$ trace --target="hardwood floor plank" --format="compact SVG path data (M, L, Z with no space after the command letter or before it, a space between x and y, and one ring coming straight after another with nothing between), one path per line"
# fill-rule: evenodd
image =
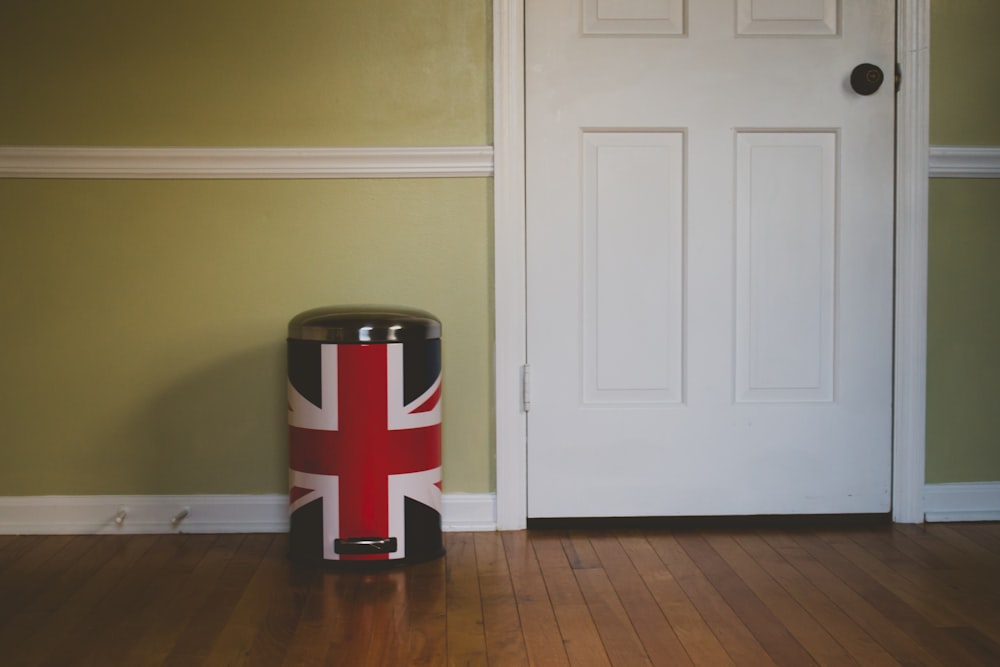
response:
M658 534L649 536L650 542L660 559L672 574L681 588L711 628L732 660L739 665L775 665L773 660L699 567L682 547L676 535Z
M97 612L105 599L120 587L130 568L157 542L158 536L107 536L111 540L104 564L59 608L51 625L43 630L43 646L35 648L33 659L25 660L31 664L62 666L75 662L77 656L90 646L89 639L103 629L99 626L100 616Z
M276 593L274 583L287 566L285 543L272 535L260 545L263 552L253 568L253 572L215 639L205 655L205 663L243 665L249 661L253 664L269 664L258 662L251 649L267 614L268 604ZM270 654L265 657L271 660L270 664L280 664L284 657L283 652L278 655Z
M938 596L927 596L934 588L934 583L931 577L923 570L914 582L906 578L904 573L914 563L895 550L883 548L881 544L867 540L864 534L860 533L851 540L831 545L838 554L895 596L923 618L926 622L937 627L954 627L968 624L966 619L956 614ZM879 558L886 558L886 562L879 562Z
M0 577L0 664L24 667L43 665L299 665L588 665L685 664L717 666L785 664L862 665L866 667L1000 665L1000 553L1000 524L745 530L590 530L447 534L448 558L384 571L352 572L294 566L287 558L287 535L153 535L12 537L2 541Z
M791 667L801 667L818 664L761 600L708 543L704 535L687 535L679 538L679 543L714 586L776 664Z
M967 539L944 524L927 524L927 530L921 537L922 542L943 550L950 550L956 557L950 569L945 572L949 580L956 579L967 582L966 590L971 590L992 595L996 603L994 608L1000 608L1000 577L988 576L992 572L996 572L1000 567L1000 561L993 554L976 543ZM956 544L953 540L959 540Z
M150 599L144 609L131 620L138 629L134 630L135 638L129 651L118 664L127 665L160 665L166 660L189 620L202 605L214 587L214 582L219 578L244 539L244 535L236 534L219 535L187 536L191 540L184 542L190 546L188 559L194 560L200 548L206 549L189 572L184 565L167 576L159 577L161 593Z
M963 524L934 524L933 529L934 533L964 554L982 564L994 567L1000 566L1000 556L969 535L967 530Z
M669 571L660 560L645 535L623 535L619 540L640 576L676 634L693 664L708 667L723 667L734 664L709 626Z
M483 608L477 568L475 547L472 533L450 533L446 540L448 555L446 560L447 618L447 647L449 662L461 665L486 665L486 647L482 609Z
M385 628L393 620L391 614L405 604L406 594L405 585L389 571L368 573L357 572L338 574L343 586L343 594L348 603L341 612L338 618L333 639L325 658L325 665L371 665L379 654L380 630Z
M589 608L577 581L565 546L569 540L557 533L535 535L531 541L557 621L561 640L571 665L585 667L603 667L611 664Z
M525 645L531 665L545 666L570 665L561 637L560 631L543 576L531 545L532 534L525 531L503 533L502 537L508 562L512 584L524 635Z
M361 573L337 573L340 585L340 592L348 603L339 612L334 632L323 665L366 665L374 637L375 611L383 599L392 595L395 591L391 590L392 583L377 577L369 578Z
M38 535L28 535L24 536L13 536L7 547L0 552L0 568L6 569L9 565L22 557L25 553L29 552L36 547L46 541L46 536Z
M247 618L247 638L257 630L238 665L258 665L262 667L271 667L282 664L303 611L310 588L317 582L317 574L314 567L293 563L288 556L288 538L286 534L278 534L274 539L251 583L259 582L259 599L241 600L241 605L262 604L265 608L263 614L259 612Z
M736 542L809 613L864 667L894 667L900 664L860 625L829 598L806 577L774 550L760 535L743 534L735 537Z
M895 532L928 551L945 563L943 567L936 569L937 576L956 589L958 593L967 593L974 596L992 596L990 606L994 609L1000 609L1000 578L990 575L1000 566L988 551L983 549L977 544L966 540L943 524L922 524L918 525L900 524L895 527ZM965 543L954 544L948 539L950 533ZM974 551L967 549L971 545Z
M272 535L250 534L242 540L237 551L229 560L217 579L210 582L205 582L207 595L200 599L200 603L188 619L163 663L169 667L185 667L190 665L205 664L207 656L219 638L273 540Z
M879 581L846 559L835 549L830 549L830 542L818 536L803 536L797 538L809 553L876 609L887 619L909 637L910 641L922 648L927 654L935 656L941 663L949 665L968 664L969 657L966 651L929 622L918 610L896 595Z
M925 567L888 543L866 532L851 533L853 544L838 546L838 551L907 602L938 627L969 627L976 628L994 641L1000 641L1000 624L995 623L993 617L997 612L995 601L980 588L961 592L938 576L939 571ZM988 572L982 572L988 578Z
M996 576L997 568L970 566L969 567L938 571L938 577L954 590L954 596L960 605L974 605L981 608L985 607L988 611L984 613L984 617L994 616L1000 612L1000 583Z
M189 573L193 562L197 561L204 552L188 547L197 541L186 535L162 535L136 564L123 575L118 586L102 600L90 616L94 627L85 646L80 647L74 659L75 664L98 666L128 664L123 661L136 645L147 623L158 623L160 603L172 589L164 588L165 583L175 584L174 575Z
M872 536L899 551L918 563L919 567L929 570L944 570L953 567L952 562L942 555L935 552L934 548L930 548L925 540L918 540L906 532L899 530L898 526L894 525L891 530L886 533Z
M927 551L944 564L942 568L946 569L967 565L970 560L969 553L958 548L944 539L934 527L940 524L894 524L894 531Z
M957 523L951 525L952 530L964 536L970 540L978 544L983 548L990 552L995 560L1000 559L1000 530L998 530L996 523Z
M43 569L38 571L38 577L32 580L32 597L0 626L0 655L16 656L23 665L35 664L44 657L44 651L50 643L42 641L45 625L62 623L60 611L111 557L115 548L112 542L88 536L78 536L45 563ZM6 585L10 585L6 568L1 576Z
M628 556L617 535L593 536L591 543L601 563L647 654L654 665L692 665L692 661L654 598Z
M407 664L417 666L437 666L447 664L447 647L446 564L445 558L414 566L408 570L407 605L410 611L410 634Z
M972 657L976 662L968 664L993 665L1000 665L1000 644L973 628L963 627L944 629L950 639L963 647L968 655Z
M895 623L816 558L810 551L798 544L797 539L782 535L767 534L766 539L778 552L847 614L856 619L891 656L903 665L931 665L944 667L942 663L899 627ZM790 542L793 546L786 546Z
M528 665L528 658L501 535L495 532L483 532L474 534L474 542L481 595L487 659L490 663L515 666Z
M562 540L563 548L570 563L574 569L601 568L601 563L585 533L579 532L572 532Z
M367 660L363 664L373 667L385 665L405 664L409 646L409 624L410 616L407 604L407 572L403 569L392 569L363 577L359 593L372 608L371 638L367 652ZM377 581L375 592L369 593L371 585Z
M343 610L348 609L353 601L343 596L344 585L339 575L324 570L320 567L302 566L300 575L308 579L306 596L302 604L302 610L289 643L284 659L280 664L284 667L305 667L325 664L331 645L334 641L338 620Z
M15 558L6 562L2 567L5 576L0 581L0 628L4 627L8 621L20 612L40 591L49 582L51 569L45 565L73 541L74 536L52 536L51 538L33 542L25 541L25 545L31 545Z
M860 665L829 632L778 583L744 551L733 536L707 534L705 539L709 546L718 553L734 573L775 617L778 622L790 633L818 664L839 667L856 667Z
M635 666L652 664L647 653L633 627L631 620L617 595L605 570L601 568L587 568L574 571L580 589L586 601L611 664Z

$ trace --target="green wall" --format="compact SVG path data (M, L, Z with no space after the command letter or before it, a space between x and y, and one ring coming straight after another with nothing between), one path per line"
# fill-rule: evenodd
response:
M1000 180L934 179L930 183L927 404L927 479L928 483L991 481L1000 480L1000 412L995 405L1000 392L1000 262L996 261L1000 238ZM1000 4L994 0L931 0L931 144L1000 147L1000 65L996 53L995 32L1000 23Z
M288 318L312 306L361 301L400 303L432 310L445 322L444 488L449 492L483 492L493 488L491 341L491 190L488 178L360 181L0 181L0 374L0 419L0 495L158 493L263 493L285 491L283 339ZM479 145L490 143L489 0L369 0L365 2L233 0L6 0L0 4L0 145L324 146ZM1000 413L993 405L1000 381L1000 270L991 250L998 247L1000 181L933 179L931 186L927 448L928 482L1000 480ZM995 0L932 0L932 144L1000 145L1000 75L993 42L1000 6Z
M995 0L931 0L931 56L930 143L938 145L971 145L1000 146L1000 125L997 121L1000 110L1000 56L997 51L995 31L1000 24L1000 3Z
M1000 243L1000 180L932 179L930 194L930 214L927 447L927 482L1000 481L1000 412L995 405L1000 392L1000 267L996 258Z
M0 144L101 145L189 145L222 146L478 145L489 143L489 0L286 0L3 0L0 4L0 85L5 99L0 108Z
M357 302L397 303L430 310L444 321L444 491L485 492L493 487L492 407L491 188L489 179L477 179L199 181L0 180L0 421L0 494L280 493L287 490L283 339L288 319L308 307ZM489 6L487 0L370 0L363 2L232 0L6 0L0 4L0 144L239 146L483 145L489 143Z

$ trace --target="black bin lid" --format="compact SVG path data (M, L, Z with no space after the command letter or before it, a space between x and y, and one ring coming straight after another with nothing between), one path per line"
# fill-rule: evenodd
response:
M330 343L387 343L438 339L441 335L441 322L429 313L421 310L403 307L371 305L348 305L317 308L300 313L288 323L288 337L292 339L318 341Z

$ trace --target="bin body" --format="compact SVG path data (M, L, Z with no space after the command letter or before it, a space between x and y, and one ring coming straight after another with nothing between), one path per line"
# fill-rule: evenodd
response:
M441 323L426 312L391 307L349 306L306 311L289 322L288 351L288 380L290 556L294 559L338 567L392 565L428 560L442 555L441 514Z

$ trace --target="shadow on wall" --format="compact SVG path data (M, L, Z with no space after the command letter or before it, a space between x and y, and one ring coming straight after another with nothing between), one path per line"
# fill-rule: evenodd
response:
M143 487L143 493L166 494L254 494L287 492L287 421L285 344L281 341L224 358L198 372L185 377L157 396L132 427L145 451L143 458L145 480L135 482Z

